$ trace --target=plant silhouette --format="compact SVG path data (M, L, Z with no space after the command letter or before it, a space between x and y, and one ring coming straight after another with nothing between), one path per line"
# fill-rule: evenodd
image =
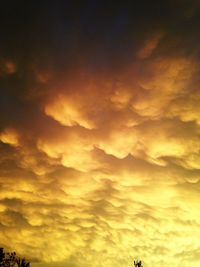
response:
M5 253L3 248L0 248L0 267L30 267L30 263L24 258L19 258L21 257L17 256L16 252L8 253L10 252L6 253Z
M134 267L143 267L142 262L140 259L139 261L137 260L135 261L134 259Z

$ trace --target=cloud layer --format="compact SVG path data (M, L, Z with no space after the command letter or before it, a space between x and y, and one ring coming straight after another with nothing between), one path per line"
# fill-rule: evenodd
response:
M200 206L199 201L200 179L200 143L199 74L200 68L198 56L199 3L195 1L191 4L187 1L163 1L162 5L158 1L152 6L144 1L132 8L125 4L93 3L87 0L85 5L67 4L60 0L59 4L53 1L46 7L45 2L18 6L13 0L13 8L4 3L2 21L7 30L3 30L4 42L0 46L0 82L1 86L0 109L0 245L9 250L14 250L30 259L34 267L49 266L87 267L92 266L133 266L133 259L142 259L145 266L186 266L200 263L198 251L200 243Z

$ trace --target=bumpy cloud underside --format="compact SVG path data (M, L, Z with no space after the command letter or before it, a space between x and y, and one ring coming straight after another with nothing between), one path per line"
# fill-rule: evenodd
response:
M177 266L186 267L200 264L199 248L200 244L200 103L199 76L200 72L199 53L199 1L177 1L155 1L155 5L144 0L133 8L128 3L120 5L103 1L95 2L89 1L79 5L60 1L18 5L14 0L12 8L8 3L3 7L2 28L4 41L0 46L0 82L1 86L0 149L0 245L30 259L33 266L103 267L127 267L133 265L133 259L142 259L145 266Z

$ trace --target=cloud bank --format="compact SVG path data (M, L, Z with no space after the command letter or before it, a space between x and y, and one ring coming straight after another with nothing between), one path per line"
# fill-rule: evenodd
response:
M200 235L200 206L199 201L200 179L200 164L199 155L200 147L199 70L199 1L168 1L149 3L144 0L132 7L128 4L115 4L111 1L87 1L81 5L63 1L20 3L12 1L12 6L2 2L2 36L4 41L0 46L0 113L0 245L9 250L14 250L30 259L33 266L66 266L70 267L133 266L133 259L142 259L145 266L186 266L200 263L200 258L198 254Z

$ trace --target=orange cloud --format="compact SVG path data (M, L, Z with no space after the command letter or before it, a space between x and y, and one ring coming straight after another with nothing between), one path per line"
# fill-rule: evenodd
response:
M17 132L14 130L16 129L8 128L4 130L0 135L0 141L6 144L8 144L12 146L18 146L19 144L19 136Z
M137 57L140 59L145 59L149 58L157 47L159 43L163 37L164 36L164 32L157 32L159 33L155 33L144 43L143 47L141 47L137 53Z

